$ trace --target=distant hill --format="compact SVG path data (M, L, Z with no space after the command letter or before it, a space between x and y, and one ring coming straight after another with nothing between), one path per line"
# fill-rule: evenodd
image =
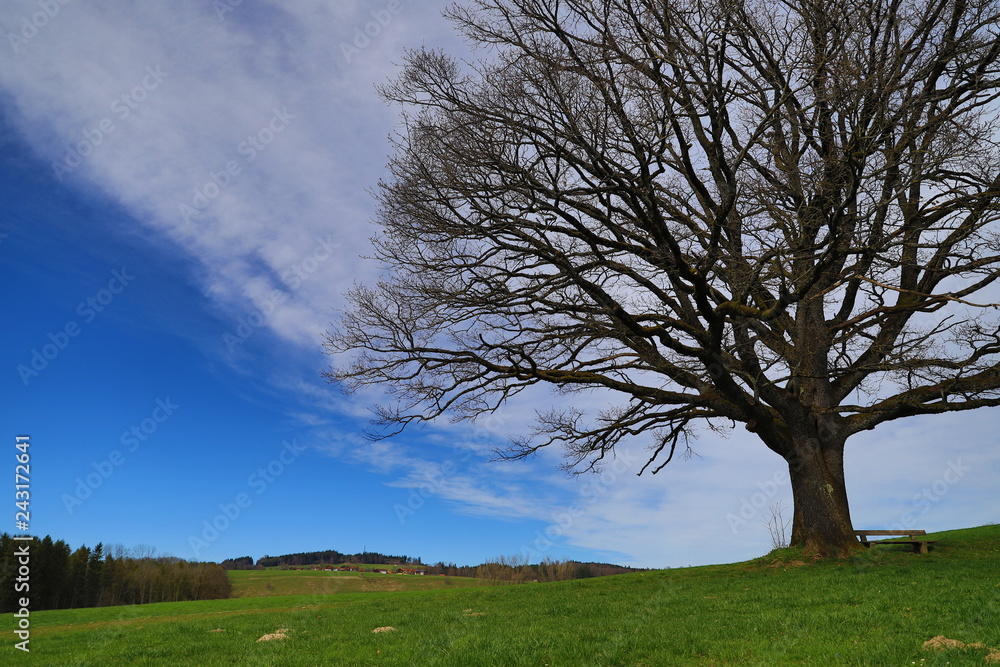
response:
M225 568L231 570L256 569L272 567L293 566L297 567L306 566L351 563L360 565L369 564L422 564L419 558L413 559L407 556L386 555L378 552L365 552L353 554L347 554L334 550L309 552L272 556L266 555L255 562L249 556L225 560L220 564Z
M326 550L273 556L266 555L255 562L250 556L224 560L221 565L228 570L243 570L279 567L306 567L347 564L364 565L375 565L420 566L427 574L475 577L488 577L505 572L516 571L519 579L547 581L588 578L644 571L643 569L606 563L567 561L546 561L535 565L524 562L492 562L474 566L459 566L453 563L440 562L433 564L426 564L418 557L388 555L377 552L367 552L347 554L334 550Z

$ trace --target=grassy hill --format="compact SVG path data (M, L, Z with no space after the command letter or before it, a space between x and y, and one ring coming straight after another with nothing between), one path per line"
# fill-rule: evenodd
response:
M276 595L285 582L314 572L273 572L271 596L212 601L32 613L31 660L20 660L11 633L0 648L1 664L69 665L540 665L983 665L992 650L1000 649L1000 525L937 533L937 546L929 555L917 555L901 548L879 547L847 561L810 562L795 550L785 550L745 563L649 572L567 582L499 587L471 587L329 594L316 580L312 595ZM985 647L932 651L921 648L925 642L939 636ZM286 638L260 642L261 636L280 632ZM401 582L441 578L397 577ZM388 625L396 630L372 633Z
M467 577L451 577L381 574L364 572L310 571L276 570L253 570L233 571L229 573L233 586L233 597L246 598L269 596L303 595L432 590L446 588L458 588L482 585L480 580Z

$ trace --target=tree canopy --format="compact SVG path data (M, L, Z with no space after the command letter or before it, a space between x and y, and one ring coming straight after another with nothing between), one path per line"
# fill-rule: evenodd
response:
M547 384L564 391L606 389L624 398L597 415L570 407L538 412L533 432L514 438L505 455L519 458L555 443L565 448L569 469L590 469L626 437L654 436L646 468L656 472L674 456L694 427L740 423L789 463L795 507L791 542L825 553L843 553L855 546L843 473L843 448L849 436L899 418L1000 405L1000 335L994 283L1000 275L1000 153L997 140L998 4L995 0L560 0L477 0L446 13L483 58L471 64L427 48L410 52L399 77L380 89L385 99L401 105L403 119L387 179L379 184L375 256L387 270L378 285L354 287L350 308L327 336L330 353L352 352L352 361L330 371L330 378L351 390L375 384L392 398L376 410L381 435L392 434L413 421L481 416L531 385Z

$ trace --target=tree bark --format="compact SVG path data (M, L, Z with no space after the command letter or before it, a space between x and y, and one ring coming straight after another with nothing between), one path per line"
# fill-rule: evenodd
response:
M793 495L794 510L790 545L801 547L808 553L820 556L844 557L861 547L855 535L851 519L845 481L843 459L845 439L835 437L827 438L822 442L816 438L798 434L793 437L792 450L787 459Z

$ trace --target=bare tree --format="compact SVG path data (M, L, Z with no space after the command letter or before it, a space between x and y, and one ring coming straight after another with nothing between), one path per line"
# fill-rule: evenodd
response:
M544 582L563 581L570 580L576 578L578 568L580 567L578 563L564 559L557 560L547 557L536 568L539 576L539 580Z
M784 516L784 508L780 500L770 505L769 510L769 515L762 522L768 530L770 536L772 549L782 549L789 547L789 542L788 529L792 520L786 520Z
M551 444L564 445L570 470L591 470L626 437L654 437L646 469L661 470L699 423L717 429L740 423L789 464L794 503L791 543L824 554L843 554L855 547L844 477L844 445L852 435L898 418L1000 405L1000 332L990 291L999 271L997 138L998 10L997 0L479 0L446 12L484 59L467 66L441 52L410 52L400 77L380 92L403 107L403 121L387 181L380 183L376 256L387 269L383 281L351 291L352 306L327 336L330 353L353 352L353 359L329 373L350 390L378 384L392 396L377 412L375 437L391 435L411 422L443 416L473 419L533 385L548 384L564 391L606 389L623 399L595 416L573 408L539 412L534 432L513 440L502 456L523 457Z
M480 565L475 568L475 576L491 585L519 584L526 582L528 565L528 556L523 555L502 556L492 559Z

